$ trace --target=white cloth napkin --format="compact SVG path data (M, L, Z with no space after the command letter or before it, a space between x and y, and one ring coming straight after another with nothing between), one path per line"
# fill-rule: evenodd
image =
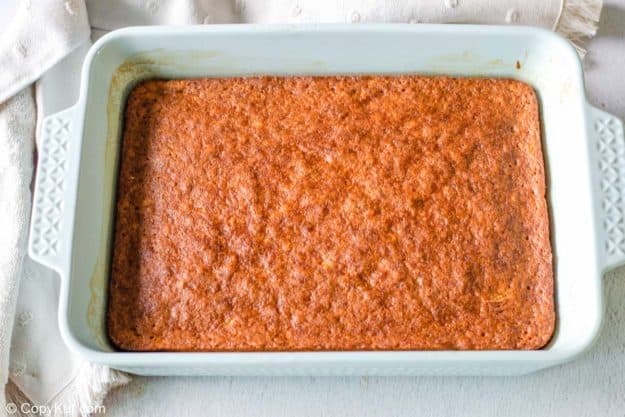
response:
M26 88L0 105L0 189L2 193L0 200L0 218L9 220L4 222L0 236L0 316L0 363L3 381L6 385L10 345L18 283L17 277L22 267L30 207L30 195L29 188L32 176L35 115L35 108L32 88Z
M373 22L417 22L515 24L534 25L552 29L571 39L582 53L581 41L595 33L602 4L601 0L253 0L87 0L86 7L82 0L19 0L17 12L0 40L0 215L3 224L0 234L0 375L7 386L7 400L21 410L21 402L48 406L49 415L85 415L103 400L109 389L129 380L121 373L85 363L66 349L59 336L56 320L58 280L55 274L24 257L29 215L36 113L31 84L47 71L36 87L37 120L74 102L76 98L80 63L89 44L88 12L93 38L120 27L132 25L236 23ZM50 95L49 91L64 93L63 97ZM0 409L10 412L13 407Z

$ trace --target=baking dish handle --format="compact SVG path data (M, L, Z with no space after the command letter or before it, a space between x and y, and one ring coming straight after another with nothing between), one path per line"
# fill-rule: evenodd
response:
M602 264L605 270L610 270L625 264L625 139L622 121L610 114L594 107L590 106L591 136L593 140L595 163L598 167L597 184L596 188L597 194L599 223L598 232L603 259Z
M60 273L68 270L70 259L70 245L73 232L73 221L77 180L77 169L79 153L71 149L79 144L75 135L77 128L75 107L71 107L58 113L45 117L41 125L41 137L37 165L28 248L30 258Z

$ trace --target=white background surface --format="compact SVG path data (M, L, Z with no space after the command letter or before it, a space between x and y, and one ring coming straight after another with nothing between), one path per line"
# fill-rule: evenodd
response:
M525 377L503 378L382 378L249 378L215 377L193 378L156 378L136 377L130 385L112 393L106 401L107 416L195 415L226 416L397 416L428 415L531 416L555 415L560 416L625 416L625 267L606 276L606 320L600 339L591 352L573 363ZM625 119L625 0L606 0L598 35L589 45L589 54L584 61L589 102Z

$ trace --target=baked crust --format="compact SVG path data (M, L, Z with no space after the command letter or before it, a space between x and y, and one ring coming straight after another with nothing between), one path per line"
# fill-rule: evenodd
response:
M130 93L125 111L107 321L109 338L119 349L135 351L223 351L533 349L544 347L554 333L554 282L537 100L533 88L516 80L411 76L266 77L184 80L151 80L140 83Z

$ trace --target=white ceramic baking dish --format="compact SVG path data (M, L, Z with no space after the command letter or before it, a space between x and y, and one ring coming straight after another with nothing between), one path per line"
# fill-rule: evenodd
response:
M157 27L129 28L109 33L91 48L83 66L80 98L76 105L43 120L42 143L36 179L29 251L31 258L57 271L61 278L59 325L66 344L89 361L139 374L160 375L482 375L523 374L565 362L589 348L599 331L603 313L602 274L625 261L625 144L620 120L586 103L580 62L573 48L566 41L548 31L519 27L393 24L389 25L333 25L279 26L234 25L190 27ZM539 351L431 351L363 352L211 353L132 353L115 351L108 342L104 325L115 183L120 135L121 112L128 89L138 80L148 77L220 77L260 74L340 74L409 73L519 78L535 87L540 101L556 274L557 330L549 346Z

